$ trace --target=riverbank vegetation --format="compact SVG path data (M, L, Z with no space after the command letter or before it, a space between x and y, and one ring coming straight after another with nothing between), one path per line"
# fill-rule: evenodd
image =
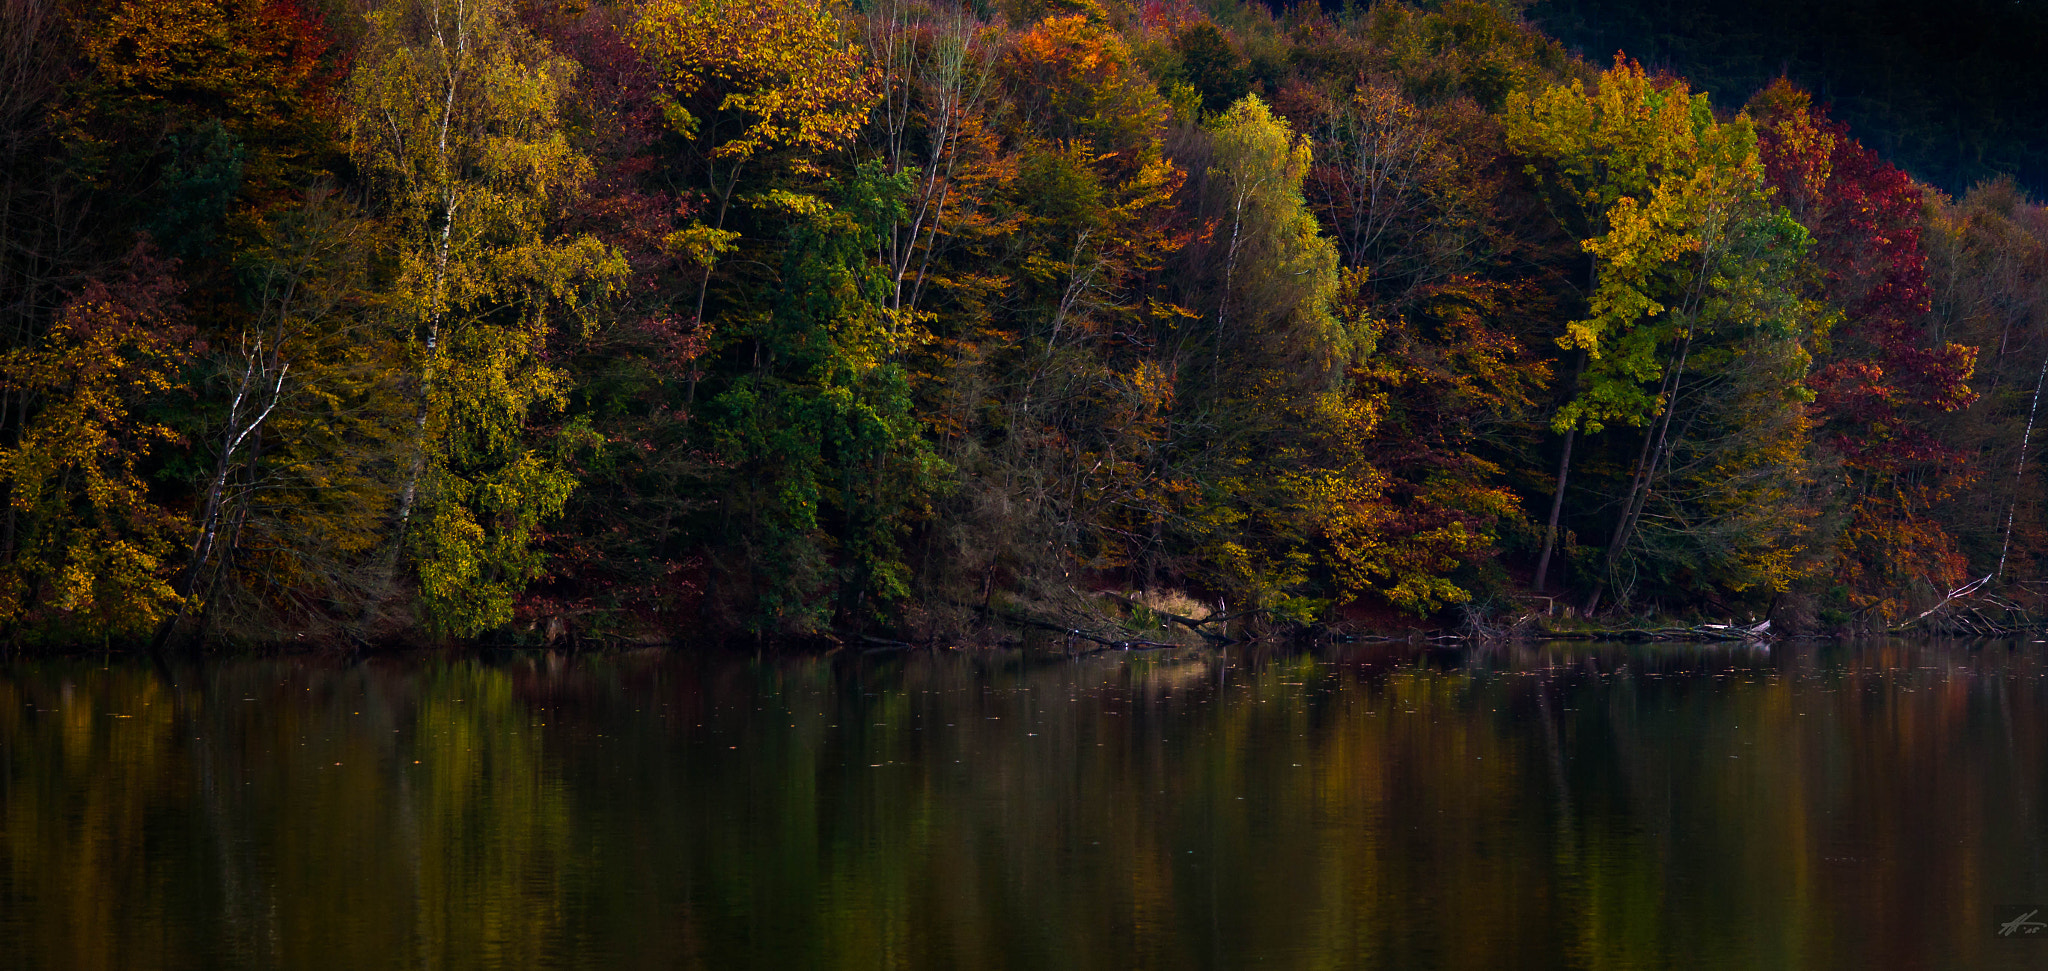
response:
M2048 360L2048 214L2007 179L1945 195L1890 164L1789 79L1724 104L1626 57L1583 61L1496 2L1270 10L1229 0L866 0L0 0L0 490L0 634L13 644L639 639L727 635L969 640L1093 611L1192 639L1223 626L1490 624L1531 610L1666 615L1794 632L1902 624L1978 577L2012 610L2039 612L2048 534L2039 456Z

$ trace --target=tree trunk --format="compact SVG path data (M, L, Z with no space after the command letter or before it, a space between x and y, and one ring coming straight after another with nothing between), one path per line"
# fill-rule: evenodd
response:
M1534 576L1533 589L1537 594L1545 591L1548 570L1557 537L1563 499L1567 483L1576 431L1575 425L1565 433L1562 452L1558 468L1553 499L1549 513L1545 539Z
M1997 576L2002 579L2009 551L2014 523L2018 493L2023 484L2024 467L2030 446L2031 430L2034 425L2044 381L2048 381L2048 359L2044 359L2042 367L2037 377L2037 385L2033 395L2016 466L2013 492L2009 500L2007 521L2005 526L1997 572Z
M189 612L191 599L207 572L217 549L229 481L238 467L237 452L257 434L282 397L282 387L290 366L278 359L274 351L266 356L259 343L255 352L246 357L243 378L229 410L229 426L223 431L222 451L201 506L201 513L188 563L175 587L181 599L177 610L165 620L153 642L160 650ZM268 399L252 417L245 409L257 406L253 397L269 385ZM268 381L272 361L278 363L275 382Z
M1690 336L1688 332L1662 395L1664 403L1654 434L1647 433L1623 508L1605 555L1603 569L1585 609L1589 615L1597 609L1608 580L1618 566L1622 550L1632 534L1649 495L1656 469L1670 449L1669 431L1689 354Z
M1546 589L1549 565L1554 551L1560 523L1563 498L1568 482L1571 456L1576 436L1577 426L1576 421L1565 434L1547 526L1545 539L1533 580L1533 591L1540 593ZM1564 386L1568 389L1575 388L1585 365L1586 353L1582 348L1574 355L1572 376Z

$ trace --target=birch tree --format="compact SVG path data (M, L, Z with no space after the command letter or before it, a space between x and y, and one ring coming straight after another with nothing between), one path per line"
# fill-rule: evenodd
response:
M435 627L463 636L509 621L514 595L541 570L532 539L541 520L559 511L574 483L569 474L525 435L528 416L563 402L566 378L539 353L556 321L590 307L626 271L621 258L593 238L558 236L550 227L559 205L588 179L592 164L569 145L558 112L573 66L525 32L507 0L385 0L368 14L369 34L350 80L353 156L372 183L391 228L389 310L409 345L417 411L411 456L404 469L395 525L419 582L422 604Z

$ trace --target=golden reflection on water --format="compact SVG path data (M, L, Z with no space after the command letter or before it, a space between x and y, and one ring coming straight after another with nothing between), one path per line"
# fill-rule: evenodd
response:
M2048 899L2048 671L2040 645L1883 644L1750 650L1581 646L1445 653L1398 648L1099 656L1071 662L960 655L784 659L718 654L239 661L184 665L66 660L0 666L0 966L36 968L326 967L1289 968L2048 967L2048 942L1996 939L1993 907Z

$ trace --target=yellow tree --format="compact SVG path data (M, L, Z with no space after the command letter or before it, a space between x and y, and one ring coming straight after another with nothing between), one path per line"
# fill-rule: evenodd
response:
M621 257L592 237L562 237L552 229L560 205L588 179L592 165L569 144L559 110L574 67L521 28L508 0L384 0L368 16L369 34L350 79L353 156L372 182L391 229L389 313L409 341L417 402L416 439L398 502L399 534L418 574L422 603L433 626L465 636L506 622L516 594L541 568L532 537L541 520L559 511L574 483L568 472L530 444L525 427L529 414L562 402L566 378L539 354L550 329L564 313L585 309L627 271Z
M743 173L772 152L791 149L799 172L817 173L810 156L845 145L857 134L879 96L862 52L843 38L839 20L818 0L651 0L633 29L634 45L657 66L663 80L662 107L671 127L686 139L699 170L697 178L710 197L709 219L671 236L670 244L704 266L695 313L701 321L713 263L733 248L738 234L724 229Z
M1620 57L1590 92L1581 82L1509 97L1504 113L1510 147L1534 162L1530 167L1568 229L1580 236L1594 274L1587 317L1569 322L1556 344L1583 360L1573 396L1558 410L1551 427L1565 438L1537 585L1541 588L1557 530L1574 435L1617 423L1644 428L1588 609L1594 609L1643 523L1656 482L1681 471L1684 452L1704 453L1683 439L1714 426L1726 434L1770 437L1771 448L1710 450L1726 463L1734 454L1792 477L1806 429L1799 417L1807 358L1799 343L1818 309L1791 292L1792 268L1807 247L1806 231L1770 201L1754 129L1746 115L1724 123L1715 119L1705 94L1693 95L1681 80L1659 85L1636 64ZM1745 556L1729 571L1734 589L1763 582L1780 589L1793 575L1789 558L1773 552ZM1685 525L1695 540L1710 533L1701 523L1726 519L1703 511L1714 504L1703 499L1691 504L1701 520ZM1743 478L1724 464L1716 477L1725 484ZM1694 409L1681 424L1673 420L1689 402ZM1760 412L1752 395L1773 399ZM1724 512L1757 504L1730 503Z
M375 224L357 207L322 184L306 191L294 205L273 208L235 255L250 312L238 329L216 338L212 363L199 365L198 390L224 401L219 423L194 443L210 459L211 473L193 499L193 541L179 590L205 634L237 635L324 628L335 621L374 621L374 615L336 616L330 606L371 604L390 599L388 561L377 556L401 486L389 473L393 459L409 457L417 415L404 376L408 347L390 339L369 288L369 258L378 242Z
M1226 586L1284 614L1310 612L1317 606L1299 595L1318 559L1345 596L1376 592L1403 606L1426 611L1463 595L1436 577L1448 567L1398 552L1383 474L1366 463L1363 448L1380 414L1379 402L1347 394L1347 374L1372 351L1377 323L1359 314L1335 312L1342 290L1362 284L1363 274L1340 275L1337 247L1323 234L1301 191L1312 164L1311 147L1255 95L1244 96L1209 126L1211 163L1201 181L1204 212L1213 227L1210 253L1194 255L1210 266L1214 328L1205 361L1190 361L1187 421L1207 431L1203 449L1215 471L1197 519L1210 528L1204 551Z
M69 635L100 638L142 635L167 617L182 600L171 583L184 518L154 501L138 467L157 447L177 439L172 430L137 415L149 400L177 388L176 373L189 357L189 337L167 268L140 249L130 255L128 275L112 282L91 281L64 305L39 345L14 350L0 360L0 376L8 391L40 404L10 448L0 449L0 479L8 488L4 572L0 572L0 623L69 630Z

